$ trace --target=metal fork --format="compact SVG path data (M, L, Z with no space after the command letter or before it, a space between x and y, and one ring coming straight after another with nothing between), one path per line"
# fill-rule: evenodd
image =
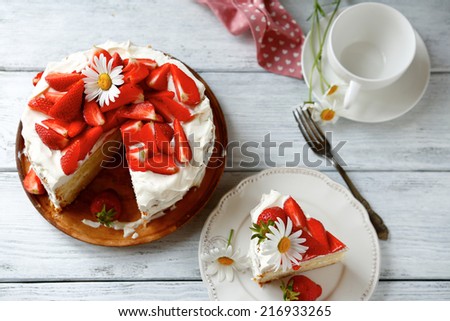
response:
M306 141L315 154L329 160L334 166L343 178L353 195L366 209L369 215L370 220L376 231L379 239L384 240L388 239L389 232L381 217L373 210L367 201L359 192L345 171L338 162L332 153L330 144L323 133L319 126L312 120L309 112L301 107L297 107L293 112L299 128L305 138Z

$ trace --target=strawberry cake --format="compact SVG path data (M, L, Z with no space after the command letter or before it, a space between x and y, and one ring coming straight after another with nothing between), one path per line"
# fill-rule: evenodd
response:
M102 168L114 166L128 166L138 208L141 213L141 220L129 223L136 227L164 214L164 210L173 206L192 188L201 184L215 139L215 128L209 100L205 95L205 87L182 62L150 47L135 46L129 42L122 43L107 42L89 50L72 54L58 62L50 63L43 72L37 74L33 81L35 86L21 119L23 128L24 154L28 159L31 168L24 180L24 186L28 192L35 194L47 193L54 208L59 211L74 201L78 195L96 176ZM119 165L111 160L121 156L120 149L123 143L126 159Z
M306 216L297 202L290 195L283 195L273 190L268 194L263 194L260 203L250 212L252 223L252 234L249 252L252 264L253 279L260 285L278 279L339 262L343 257L347 249L346 245L326 230L321 222L314 218Z

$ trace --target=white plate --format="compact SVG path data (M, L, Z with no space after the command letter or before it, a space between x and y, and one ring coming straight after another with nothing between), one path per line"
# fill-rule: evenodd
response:
M339 112L340 116L354 121L372 123L388 121L397 118L409 111L417 104L424 94L428 84L430 76L430 59L424 42L416 31L416 55L407 71L395 82L391 85L382 89L361 91L354 106ZM302 54L302 69L304 73L304 79L308 87L310 87L310 78L309 74L314 60L311 47L311 31L305 39ZM329 83L343 83L328 64L326 52L323 53L323 70L325 78ZM312 87L313 93L316 99L320 99L323 95L318 78L317 69L313 74ZM322 31L325 27L330 16L321 19L320 24Z
M231 229L236 230L232 245L245 254L248 250L251 233L249 228L251 224L249 212L259 201L262 194L274 189L283 194L289 194L297 200L307 214L322 221L326 229L343 241L349 248L343 261L334 265L304 273L310 278L322 286L323 292L319 300L368 300L372 294L378 281L380 261L378 240L364 207L341 185L336 183L323 174L315 170L299 168L278 168L266 170L244 180L224 196L206 221L201 234L199 248L199 262L202 279L206 285L211 300L282 300L282 293L279 287L280 283L275 281L260 287L252 280L250 271L235 274L233 282L219 282L216 275L206 275L206 265L200 258L203 253L216 244L225 242Z

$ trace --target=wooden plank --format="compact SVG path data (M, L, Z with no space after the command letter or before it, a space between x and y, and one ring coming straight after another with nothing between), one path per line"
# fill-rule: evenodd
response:
M204 211L194 218L192 222L165 238L153 243L129 248L106 248L89 245L73 239L58 231L41 217L27 200L18 180L16 173L0 173L0 202L3 206L0 217L0 269L0 282L76 280L84 281L97 280L195 280L200 278L197 255L199 236L204 222L222 195L252 173L244 172L232 172L225 174L213 198ZM450 188L450 172L356 172L350 174L363 194L382 217L391 231L390 241L381 242L381 278L386 279L450 279L450 251L450 234L446 232L450 224L448 192ZM337 173L333 172L328 175L338 182L342 182Z
M2 11L0 18L0 38L5 40L0 48L0 69L13 70L40 70L50 61L60 59L70 53L81 50L110 39L121 41L129 39L141 45L151 44L155 47L175 55L198 70L206 70L263 71L256 62L255 46L249 32L239 37L232 36L215 17L210 10L194 1L174 1L154 0L124 1L114 0L98 2L83 0L72 2L51 2L43 0L34 1L32 5L27 1L12 1L2 0L0 6L8 8ZM450 30L444 27L449 23L450 2L443 0L429 2L423 1L410 2L399 0L384 1L400 10L408 18L425 40L431 56L434 70L450 70L450 62L447 57L450 50ZM282 2L298 22L305 32L309 30L309 24L306 20L312 10L311 1L283 0ZM343 1L343 7L361 1Z
M313 167L318 160L308 148L298 129L290 110L293 106L307 99L307 90L305 85L297 80L270 74L244 73L202 73L202 77L209 83L220 101L227 121L229 135L228 170L256 170L277 165L282 166L292 163L297 155L301 164ZM333 133L334 146L346 141L345 145L339 150L339 154L351 170L450 170L450 163L441 160L450 159L450 132L445 120L450 114L448 103L450 99L450 74L434 74L424 98L412 111L393 121L377 124L363 124L340 119L335 126L325 128ZM14 152L15 136L19 119L31 91L31 80L34 74L26 72L0 72L0 123L0 170L11 170L15 169ZM262 144L267 134L277 146L266 150ZM253 159L245 156L253 152L257 157L256 164L252 164ZM321 169L332 170L321 160L318 164ZM236 147L236 141L241 146L248 144L246 152ZM292 144L284 150L280 148L283 143Z
M57 283L0 283L0 300L67 300L110 301L114 300L121 301L156 301L174 301L178 300L187 301L196 301L209 300L206 288L201 281L185 282L150 282L81 282L73 283L69 282ZM383 301L394 300L450 300L450 281L380 281L371 300Z

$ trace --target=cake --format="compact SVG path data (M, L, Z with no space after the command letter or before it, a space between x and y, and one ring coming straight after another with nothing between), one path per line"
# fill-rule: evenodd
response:
M310 270L330 265L340 261L347 250L346 245L325 229L322 223L315 218L306 216L296 200L288 195L283 195L272 189L269 194L263 194L259 204L251 210L252 232L249 251L252 265L253 280L261 285L268 282Z
M174 206L191 188L199 186L202 181L215 139L215 130L212 111L209 100L205 95L205 87L182 62L150 47L135 46L129 42L119 43L109 41L85 51L72 54L58 62L49 63L44 71L37 74L33 81L34 89L21 118L24 143L23 153L28 159L31 168L24 181L24 185L28 192L38 194L46 192L55 210L60 211L75 200L79 194L96 176L102 168L111 166L111 159L118 154L118 147L123 143L127 162L122 162L121 166L128 166L138 208L142 215L140 224L164 214L164 210Z

